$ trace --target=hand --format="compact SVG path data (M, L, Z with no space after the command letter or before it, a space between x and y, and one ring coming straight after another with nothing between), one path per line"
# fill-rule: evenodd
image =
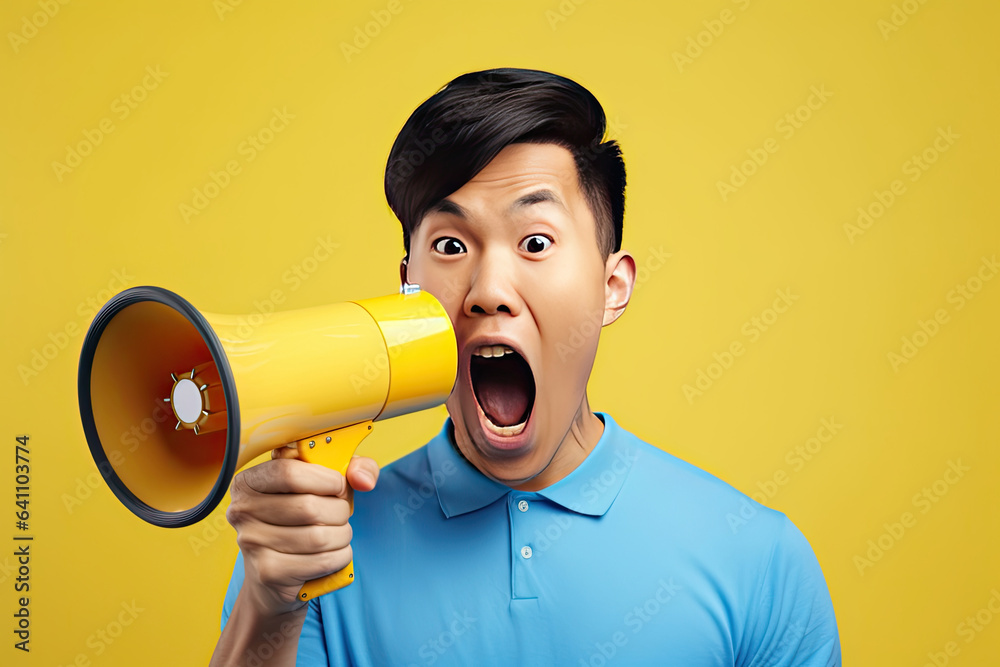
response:
M272 453L276 458L248 469L236 475L231 486L231 501L226 516L237 532L237 542L243 554L245 570L244 593L260 616L277 616L300 608L306 604L296 598L304 582L339 571L352 560L350 516L350 500L353 490L371 491L375 486L380 471L374 459L354 456L348 467L346 478L338 472L323 466L285 457L289 451L283 448Z

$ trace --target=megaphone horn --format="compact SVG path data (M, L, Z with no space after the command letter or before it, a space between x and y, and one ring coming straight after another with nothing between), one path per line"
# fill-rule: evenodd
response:
M439 405L447 399L455 382L457 363L456 339L447 312L433 296L408 284L400 294L297 310L241 316L202 313L177 294L158 287L135 287L117 294L98 312L84 339L78 377L79 402L84 431L92 455L111 490L128 509L147 522L166 527L185 527L208 516L224 497L236 471L261 454L284 445L293 456L344 472L357 446L371 432L373 422ZM306 584L298 596L304 601L351 583L353 563L336 574ZM150 423L150 406L156 404L164 415L149 432L143 425L138 443L133 425Z

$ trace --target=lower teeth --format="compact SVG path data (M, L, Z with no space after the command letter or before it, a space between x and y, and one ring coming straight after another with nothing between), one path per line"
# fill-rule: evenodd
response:
M487 417L486 417L485 421L489 430L497 435L506 436L514 436L520 434L524 429L526 425L526 421L513 426L499 426L495 424Z

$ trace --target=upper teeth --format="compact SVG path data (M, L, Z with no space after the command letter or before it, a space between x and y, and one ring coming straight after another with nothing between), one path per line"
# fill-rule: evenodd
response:
M501 357L506 354L510 354L514 352L512 349L504 345L488 345L478 347L473 353L474 355L488 358L493 357Z

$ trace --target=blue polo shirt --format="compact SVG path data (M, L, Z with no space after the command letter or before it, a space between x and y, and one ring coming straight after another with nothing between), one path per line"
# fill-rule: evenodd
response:
M376 490L356 496L352 541L356 576L352 585L311 601L298 647L297 665L566 665L572 667L640 665L783 667L841 665L841 651L832 603L819 564L807 540L784 514L764 507L708 473L642 441L618 426L608 414L597 413L606 426L591 454L569 475L541 492L522 492L488 479L464 459L449 441L450 420L430 443L382 469ZM243 580L243 563L239 557L225 600L222 620L224 626Z

